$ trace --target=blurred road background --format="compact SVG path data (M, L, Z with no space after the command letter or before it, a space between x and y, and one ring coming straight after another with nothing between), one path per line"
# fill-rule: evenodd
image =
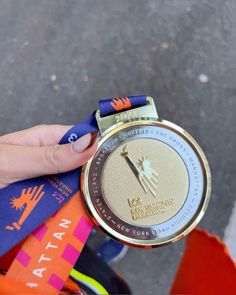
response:
M198 141L204 150L210 163L213 180L213 193L207 213L200 225L230 243L234 243L232 231L233 213L236 190L234 183L236 175L236 159L235 155L236 139L235 133L236 115L236 4L235 0L223 1L180 0L164 1L151 0L141 1L77 0L23 1L0 0L0 135L13 131L44 123L74 124L84 118L98 106L98 98L141 94L154 95L160 117L174 122L190 132ZM170 287L183 250L184 240L167 247L149 250L129 249L126 258L114 266L129 282L135 294L166 294Z

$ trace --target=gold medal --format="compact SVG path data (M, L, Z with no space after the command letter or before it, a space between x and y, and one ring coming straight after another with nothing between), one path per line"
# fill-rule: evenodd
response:
M195 140L186 132L175 124L159 119L152 98L148 97L148 105L101 118L97 110L96 117L100 131L99 146L95 155L82 167L81 186L87 208L94 222L109 235L119 241L130 245L142 247L153 247L173 242L184 236L194 228L202 217L205 211L210 197L211 181L209 166L203 152Z

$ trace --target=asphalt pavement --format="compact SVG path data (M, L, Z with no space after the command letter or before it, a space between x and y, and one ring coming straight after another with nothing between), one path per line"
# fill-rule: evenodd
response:
M235 0L223 1L180 0L164 1L148 0L144 1L74 0L27 1L0 0L0 135L39 124L73 124L80 121L97 108L98 98L129 95L146 94L154 97L160 117L178 124L191 133L203 148L210 164L213 182L212 197L206 214L200 225L212 233L224 238L224 232L232 212L236 194L235 182L236 172L236 159L235 155L236 139L235 133L236 119L236 6ZM184 240L169 246L151 250L129 249L126 258L114 266L128 281L135 294L166 294L170 287L183 250Z

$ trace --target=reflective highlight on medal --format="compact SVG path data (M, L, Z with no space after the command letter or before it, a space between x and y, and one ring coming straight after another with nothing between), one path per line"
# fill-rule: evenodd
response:
M107 159L103 167L101 178L101 187L103 196L111 210L123 220L131 224L144 226L157 224L167 220L176 214L183 204L187 196L189 184L187 171L184 163L180 156L169 146L154 138L139 138L141 135L136 135L133 139L119 146ZM132 132L140 132L142 134L149 132L148 128L141 130L133 130ZM139 200L135 206L130 207L130 202L134 203L134 200ZM125 132L121 135L125 136L129 133ZM172 202L167 202L172 198Z
M132 245L143 246L156 246L175 241L182 237L198 223L204 213L209 199L210 189L210 174L207 162L200 148L194 140L179 127L166 121L146 121L140 120L127 123L116 127L101 138L99 148L94 156L83 169L82 180L83 191L86 199L86 205L97 225L100 225L103 230L114 238Z
M152 193L155 198L156 196L157 187L158 181L158 174L151 166L150 160L146 157L146 158L142 157L142 159L138 159L138 167L132 160L128 154L127 147L127 143L124 147L122 153L121 151L121 156L123 156L127 162L129 166L134 173L139 182L146 193L148 192L148 190Z

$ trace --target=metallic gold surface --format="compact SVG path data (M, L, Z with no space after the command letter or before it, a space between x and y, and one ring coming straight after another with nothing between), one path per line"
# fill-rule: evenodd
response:
M157 188L159 176L158 174L152 166L150 159L147 157L142 156L142 159L138 159L137 163L134 162L130 157L127 144L125 144L120 155L125 159L131 170L134 174L138 180L144 191L146 193L149 191L154 195L152 196L156 197Z
M103 168L102 179L102 189L104 197L112 211L123 220L131 224L145 226L158 224L168 219L177 213L182 206L186 198L188 191L188 173L182 159L171 147L157 140L145 138L130 141L119 146L108 158ZM126 148L129 159L139 173L138 178L122 154L125 147ZM147 173L143 165L148 167Z
M147 96L147 104L143 106L136 108L120 112L110 115L103 117L100 116L100 112L99 108L96 112L96 118L99 129L101 134L108 131L110 127L113 128L117 123L126 121L131 120L135 120L141 118L141 117L146 118L154 118L158 119L158 116L153 98L149 96Z
M99 145L97 153L82 167L81 182L81 187L87 209L94 223L113 238L121 242L134 246L149 248L167 244L178 240L183 237L193 229L199 222L206 210L209 201L211 189L211 177L208 163L203 152L195 140L185 131L180 127L170 122L153 118L140 117L133 121L122 121L107 129L99 138ZM140 136L137 128L155 128L163 129L163 139L167 133L171 131L173 135L176 134L176 138L181 138L185 146L192 150L197 160L193 161L191 156L188 160L191 166L191 161L193 166L192 172L195 170L194 161L197 161L201 171L199 175L202 179L201 190L198 189L198 198L190 194L177 214L163 223L158 224L154 226L135 226L123 221L110 210L100 188L101 184L101 175L104 173L103 168L105 156L110 155L120 146L119 140L114 137L121 132L130 129L138 137ZM167 139L173 143L174 148L180 143L173 137ZM166 202L166 208L172 206L172 201L171 199ZM124 136L122 144L127 143L128 139ZM132 207L136 201L131 199L129 202ZM114 138L108 146L107 142L113 138ZM133 175L133 180L136 180L136 186L138 181ZM114 190L118 184L113 183ZM168 223L171 226L163 226ZM190 205L186 208L185 203ZM136 203L140 204L139 199ZM154 171L158 170L157 166ZM197 180L195 186L198 185ZM191 212L190 216L188 212Z
M94 223L109 235L121 242L134 246L149 248L167 244L176 241L184 236L194 228L200 220L205 212L210 197L211 185L211 177L208 163L203 152L195 140L185 131L180 127L172 123L159 119L152 97L147 97L147 105L121 112L109 116L101 117L98 109L96 113L96 118L101 135L99 139L99 146L95 155L82 167L81 180L81 187L87 209Z

